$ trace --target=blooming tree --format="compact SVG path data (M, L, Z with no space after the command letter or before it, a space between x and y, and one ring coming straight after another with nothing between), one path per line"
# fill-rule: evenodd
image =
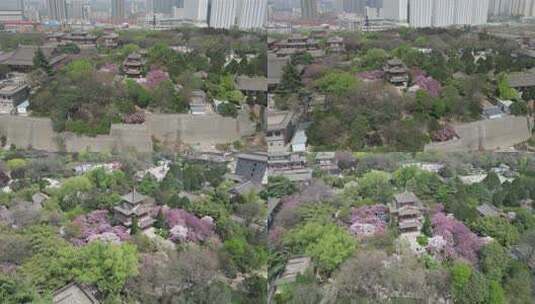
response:
M207 217L199 218L192 214L182 209L171 209L164 207L162 211L164 215L166 223L170 229L170 239L174 241L188 241L195 242L207 240L207 239L215 234L214 230L215 226L212 217Z
M153 89L157 87L160 83L164 81L169 80L169 74L159 69L155 69L157 70L152 70L147 74L146 79L146 84L149 88Z
M352 212L350 230L352 233L359 237L366 237L379 234L384 234L387 227L386 216L388 213L388 209L385 205L378 204L370 206L365 206L358 208L353 208Z
M416 85L434 97L438 97L442 91L442 87L439 81L436 80L431 77L427 77L422 75L416 77L415 81Z
M432 217L433 237L441 236L442 240L437 239L436 244L440 244L441 248L435 247L431 243L428 249L443 258L462 258L472 263L477 263L478 252L483 245L483 243L481 239L461 222L439 210Z
M83 245L91 242L95 240L99 240L113 242L115 243L127 240L131 237L130 236L126 228L122 226L112 226L110 223L107 210L96 210L85 215L81 215L75 218L73 222L74 225L79 228L79 234L70 241L76 245Z

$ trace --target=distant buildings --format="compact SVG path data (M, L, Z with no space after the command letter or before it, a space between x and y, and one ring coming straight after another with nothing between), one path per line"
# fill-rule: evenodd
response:
M456 25L478 25L485 24L487 20L489 8L489 0L408 0L408 19L411 27L444 27ZM389 1L389 4L396 3L399 1Z
M111 12L112 22L117 24L123 22L125 17L125 0L111 0Z
M62 23L66 22L67 18L67 9L66 0L47 0L48 7L48 13L49 19L58 21L58 22Z
M209 26L215 28L220 28L229 29L235 27L237 27L243 30L248 30L262 28L266 22L267 10L267 0L211 0L208 7L209 13Z
M208 10L209 0L184 0L184 18L190 20L197 22L207 22L208 18Z
M301 0L301 15L303 19L314 19L318 17L318 5L317 0Z
M489 3L489 16L510 16L512 13L512 5L514 1L508 0L490 0Z
M2 0L0 3L0 22L5 21L18 21L23 20L24 16L24 5L23 0Z
M267 10L267 0L242 0L241 6L238 17L238 27L241 29L258 29L263 27L266 22Z
M70 0L67 4L67 16L70 22L80 21L85 19L87 17L84 13L88 5L86 0Z
M397 21L404 22L408 21L408 0L384 0L383 5L383 14L384 18Z
M512 13L514 16L518 16L531 17L535 16L535 0L510 0L512 1L511 8Z
M365 13L365 9L367 5L368 0L336 0L336 8L338 12L353 13L359 14L363 14Z

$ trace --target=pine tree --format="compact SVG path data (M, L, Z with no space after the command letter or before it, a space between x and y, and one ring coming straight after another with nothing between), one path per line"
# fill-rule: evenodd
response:
M42 48L38 48L34 56L33 60L33 64L35 69L43 69L50 77L53 73L53 70L41 49Z
M430 237L432 237L432 228L430 219L428 215L425 215L424 217L424 221L422 227L422 232L425 236Z
M132 219L130 234L132 235L136 235L139 231L140 230L137 216L134 216Z
M156 221L154 225L154 227L158 229L162 229L166 228L166 223L164 215L162 211L162 209L160 209L157 216Z
M295 92L302 87L301 78L299 72L296 67L295 65L290 63L283 69L283 74L282 76L280 90L284 92Z

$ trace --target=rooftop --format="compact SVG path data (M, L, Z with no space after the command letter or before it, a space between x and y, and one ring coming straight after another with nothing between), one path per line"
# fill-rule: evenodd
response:
M285 129L292 120L294 115L294 113L289 111L271 111L268 113L267 122L267 131L269 131Z
M411 203L415 203L419 202L419 200L417 196L412 192L404 191L406 192L395 194L394 197L396 203L401 204Z
M527 87L535 86L535 73L531 72L513 72L515 73L510 73L507 78L509 84L512 88L516 88Z
M245 76L241 75L243 76L238 76L236 79L236 84L238 89L244 91L256 91L267 92L268 86L267 78L263 77L253 77Z
M499 214L499 209L492 205L486 203L481 205L476 208L479 213L483 216L488 217L497 217Z
M98 304L99 302L94 296L92 292L87 288L85 288L75 283L70 283L64 287L59 289L54 292L53 297L53 304Z
M33 66L33 59L38 49L41 48L42 52L52 65L62 60L67 56L63 55L54 56L55 47L45 46L40 47L32 45L20 45L13 53L1 62L2 64L20 66Z
M134 190L134 191L122 196L123 197L121 197L123 201L126 201L132 204L137 204L145 200L146 200L147 197L140 193Z
M297 257L289 260L286 265L284 273L279 278L276 283L278 285L287 283L295 281L298 275L304 273L312 265L310 257Z

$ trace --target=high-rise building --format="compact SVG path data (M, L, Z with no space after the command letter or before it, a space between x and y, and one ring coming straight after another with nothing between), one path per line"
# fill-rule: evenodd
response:
M49 19L58 21L62 23L66 22L67 16L67 10L66 1L64 0L48 0L48 13Z
M360 14L364 14L366 6L367 6L368 2L367 0L337 0L336 3L336 9L338 12L353 13Z
M67 16L69 20L80 20L84 19L84 15L83 13L85 5L87 5L87 1L85 0L69 0L67 3Z
M409 9L408 4L408 0L383 0L383 18L387 19L404 22L408 21L408 11Z
M267 0L241 0L241 5L238 16L238 27L245 30L262 28L265 24L267 15Z
M237 25L237 21L238 13L240 6L240 0L211 0L210 5L210 11L209 26L215 28L222 28L229 29Z
M208 14L208 0L184 0L183 4L184 6L184 18L187 19L198 22L207 22Z
M124 22L125 14L125 0L111 0L111 15L113 23L120 23Z
M23 0L2 0L0 3L0 21L18 21L23 20L24 16L24 5Z
M510 16L512 13L512 8L513 0L490 0L489 3L489 16Z
M412 27L431 27L433 18L433 0L409 0L409 22Z
M489 0L409 0L409 22L412 27L445 27L455 25L481 25L487 22L489 6Z
M520 16L529 17L535 16L535 0L512 0L512 14L516 16Z
M22 0L1 0L0 3L0 11L23 11L24 9L24 1Z
M148 10L151 12L155 13L168 14L172 14L173 12L173 7L183 8L184 6L184 0L149 0L147 3Z
M317 0L301 0L301 15L303 19L313 19L318 17L318 7Z
M433 26L440 27L446 27L455 24L455 0L434 0L433 11L433 18L432 22Z

